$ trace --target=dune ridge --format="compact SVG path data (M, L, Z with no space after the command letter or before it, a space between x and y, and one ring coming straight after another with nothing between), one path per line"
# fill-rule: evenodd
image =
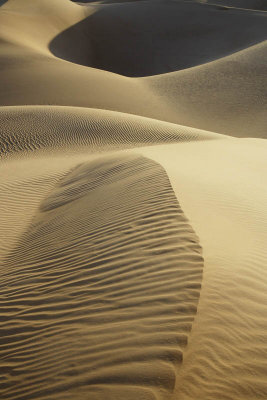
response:
M1 106L28 105L52 105L96 108L138 115L237 137L266 137L266 116L263 110L266 103L265 91L266 29L266 12L233 11L225 12L204 4L169 1L165 2L161 1L136 2L119 5L99 5L90 3L86 8L68 0L38 0L32 6L32 0L10 0L1 7L0 22L0 36L4 43L1 48L1 83L0 102ZM180 63L187 57L194 67L154 76L156 69L151 70L151 76L133 79L104 70L93 68L64 60L71 48L76 49L75 57L77 62L84 57L84 48L88 52L91 38L82 33L82 29L75 28L76 24L88 25L87 21L96 19L98 29L110 29L111 33L94 46L100 57L110 57L103 63L119 64L124 55L115 52L123 52L135 31L128 32L122 23L121 29L125 45L115 46L117 50L110 51L113 30L117 29L115 21L120 20L121 7L127 21L132 14L127 8L133 6L139 16L144 6L146 11L140 22L140 32L147 31L146 19L157 12L156 17L158 21L162 12L167 15L162 24L163 33L168 20L180 10L184 17L180 23L181 34L177 37L180 42L181 50L177 56ZM198 32L192 33L192 46L200 40L198 48L185 55L188 39L187 17L191 12L195 15L201 14L201 24L209 24L211 19L215 30L221 39L222 53L216 46L212 31L203 29L205 34ZM60 59L51 53L49 46L58 36L62 37L59 49L63 53ZM142 63L142 58L137 47L132 54L131 68ZM165 72L171 71L163 56L158 59L155 68L162 63ZM153 29L147 35L155 33L155 42L157 42L157 25L152 25ZM144 65L153 65L153 55ZM148 40L147 45L151 44L152 53L156 51L152 42ZM227 23L230 14L235 23ZM223 37L227 34L228 40L224 44ZM65 37L62 32L70 30ZM174 20L173 29L178 29ZM216 29L216 20L221 27ZM170 54L177 54L173 49Z
M0 308L0 398L12 400L215 400L266 400L267 305L266 243L267 239L266 88L267 37L265 3L261 0L210 0L206 1L150 0L131 1L113 0L82 2L67 0L0 0L0 263L1 285Z
M17 107L1 107L0 112L0 126L1 134L0 141L1 157L8 156L18 153L34 152L38 149L47 149L51 151L64 148L74 150L76 145L80 151L83 146L88 151L120 149L152 144L198 140L209 140L221 138L222 136L214 133L142 117L110 111L75 107L37 107ZM16 124L18 118L20 123Z
M228 399L266 399L266 347L267 319L265 318L267 310L266 248L267 222L266 206L267 194L265 182L267 177L266 158L266 140L243 139L232 141L208 141L187 143L139 149L143 155L153 158L165 168L175 193L185 213L190 216L190 221L200 239L203 250L204 272L197 314L194 321L189 343L184 352L184 362L178 374L173 400L201 398L212 400L216 397Z
M8 399L43 399L52 394L61 399L65 392L84 385L88 386L87 396L96 390L104 398L112 395L113 385L130 385L129 391L146 399L161 398L161 393L172 391L175 384L175 370L173 366L182 362L182 354L196 309L201 282L202 264L201 248L195 235L178 204L164 170L152 160L139 156L131 155L105 158L91 163L82 164L66 175L42 202L39 211L15 248L6 259L2 276L3 296L9 299L1 304L2 313L1 356L6 359L5 374L8 382L3 384L3 395ZM149 389L149 395L141 391L142 386ZM44 383L42 371L47 371Z

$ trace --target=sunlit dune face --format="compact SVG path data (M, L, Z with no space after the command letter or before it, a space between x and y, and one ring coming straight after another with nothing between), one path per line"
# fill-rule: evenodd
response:
M1 278L0 317L1 399L18 400L266 400L267 306L266 242L267 238L266 54L267 18L265 0L207 0L203 1L143 0L107 0L84 2L65 0L0 0L0 266Z

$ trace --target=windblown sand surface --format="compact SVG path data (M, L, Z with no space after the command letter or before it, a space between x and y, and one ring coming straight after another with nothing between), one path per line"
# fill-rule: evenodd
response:
M174 0L74 2L67 0L0 0L0 260L1 282L0 313L0 398L10 400L197 400L267 400L267 144L267 95L266 74L267 52L267 9L265 0L230 0L182 1Z

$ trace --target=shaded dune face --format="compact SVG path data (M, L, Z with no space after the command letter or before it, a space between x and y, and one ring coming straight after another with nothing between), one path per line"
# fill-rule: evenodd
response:
M6 260L3 267L1 312L2 318L0 354L3 359L3 399L116 399L120 398L149 400L169 398L174 388L176 375L183 358L183 351L197 308L202 276L203 261L198 240L178 203L164 169L157 163L147 158L133 154L122 156L118 155L79 165L67 174L43 201L30 226Z
M219 6L227 8L228 7L233 7L245 9L258 10L267 11L267 4L266 0L204 0L205 3L216 4Z
M50 44L50 51L58 57L79 64L113 72L119 74L132 77L140 77L166 73L192 67L201 64L223 57L258 43L266 38L266 23L264 15L247 13L240 15L240 11L234 10L226 11L218 7L194 3L157 1L140 1L98 6L93 14L59 34Z

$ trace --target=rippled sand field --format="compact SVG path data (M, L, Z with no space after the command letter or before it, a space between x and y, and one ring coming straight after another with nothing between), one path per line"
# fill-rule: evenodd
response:
M267 62L267 4L265 0L214 0L202 1L162 0L74 2L69 0L0 0L0 281L0 399L12 400L267 400L267 394L267 112L266 66Z

